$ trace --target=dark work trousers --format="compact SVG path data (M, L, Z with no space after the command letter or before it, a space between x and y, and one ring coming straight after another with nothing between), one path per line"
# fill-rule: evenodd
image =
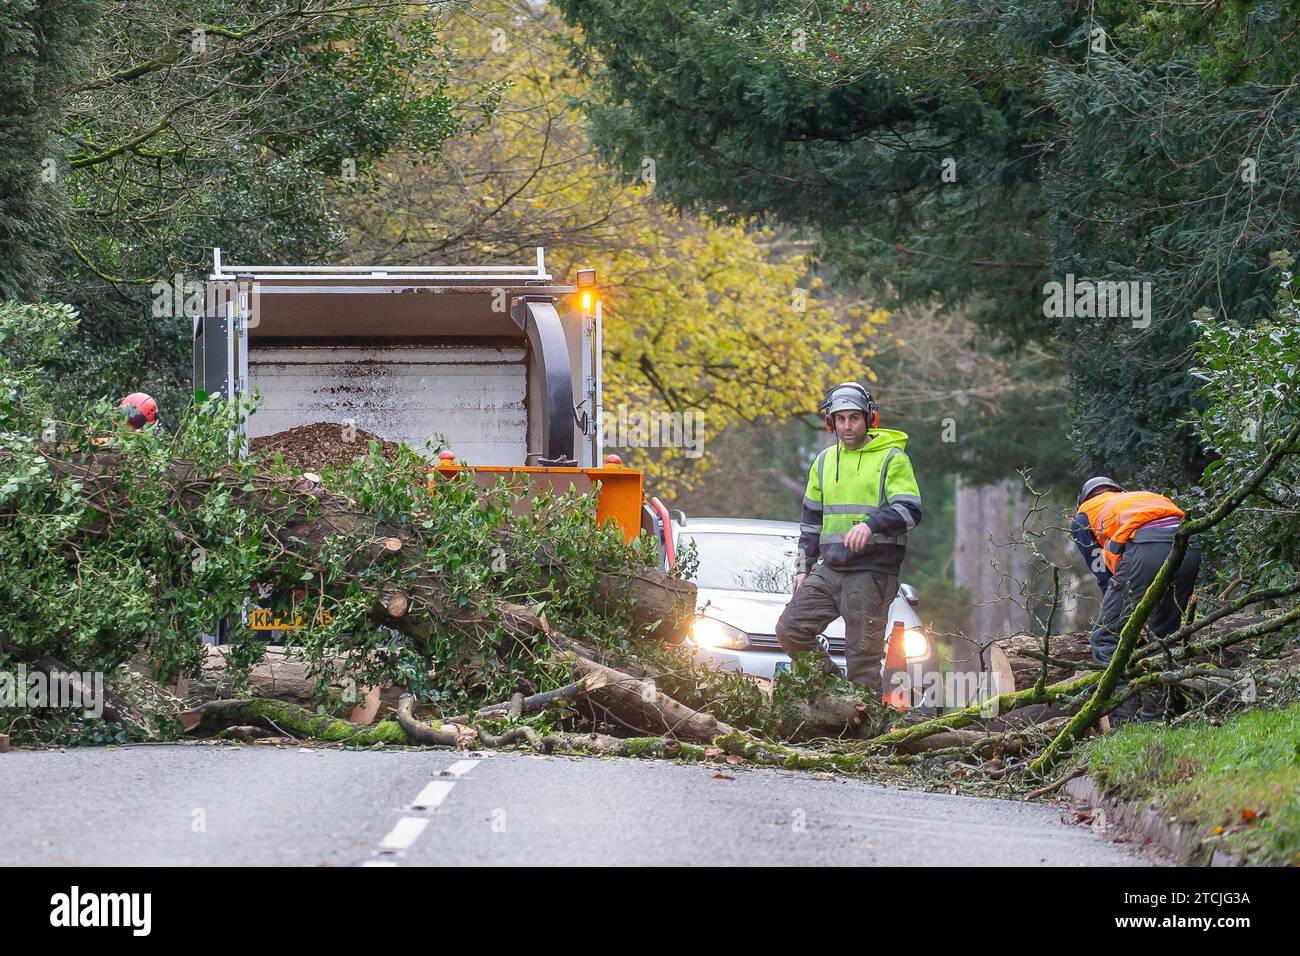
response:
M1126 546L1115 573L1111 578L1091 634L1092 655L1094 662L1104 665L1109 663L1118 644L1120 632L1168 556L1171 546L1171 541L1143 541L1135 539ZM1199 546L1193 537L1173 582L1160 604L1147 621L1149 632L1157 637L1166 637L1178 629L1182 615L1193 591L1201 560ZM1141 719L1150 721L1162 719L1166 707L1167 691L1150 689L1141 695ZM1124 723L1138 715L1139 700L1134 696L1110 714L1112 724Z
M798 653L808 651L817 654L828 671L833 668L838 671L828 653L816 640L825 627L839 617L844 617L845 629L847 676L854 684L870 689L878 699L882 691L881 664L889 608L898 591L898 576L867 570L839 571L818 562L807 576L784 610L776 626L777 637L782 647L792 658Z

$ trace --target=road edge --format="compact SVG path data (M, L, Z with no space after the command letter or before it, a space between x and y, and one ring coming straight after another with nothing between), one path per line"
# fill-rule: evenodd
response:
M1062 789L1070 798L1088 804L1094 811L1103 813L1105 822L1124 835L1153 844L1165 853L1174 866L1238 867L1246 865L1244 858L1220 848L1214 848L1209 854L1192 828L1163 813L1157 805L1126 800L1113 793L1108 793L1092 776L1083 775L1067 782Z

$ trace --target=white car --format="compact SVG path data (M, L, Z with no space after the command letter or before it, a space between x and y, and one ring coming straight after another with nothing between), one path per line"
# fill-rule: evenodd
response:
M692 518L683 523L684 516L673 522L674 549L679 555L685 545L693 543L700 561L693 579L698 589L698 613L687 640L693 647L696 661L769 679L791 662L776 638L776 624L791 596L800 525L793 522L724 518ZM908 668L925 666L934 649L912 605L917 601L915 590L904 583L889 610L885 633L887 644L893 635L901 635ZM826 627L819 639L843 672L845 665L844 621L838 618ZM896 686L882 659L883 688Z

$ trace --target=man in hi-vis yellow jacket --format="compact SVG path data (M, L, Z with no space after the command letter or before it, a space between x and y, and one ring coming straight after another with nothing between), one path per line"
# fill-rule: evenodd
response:
M879 411L868 389L853 381L834 387L817 409L837 438L837 444L820 452L810 468L803 505L794 592L777 625L777 637L789 656L808 651L818 655L827 674L839 670L816 638L836 617L844 617L848 679L881 697L881 663L889 608L897 593L907 534L922 518L921 498L910 461L904 450L908 436L900 431L879 428Z

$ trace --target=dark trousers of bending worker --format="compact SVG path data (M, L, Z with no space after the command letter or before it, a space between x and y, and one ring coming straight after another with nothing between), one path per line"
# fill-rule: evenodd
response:
M1172 546L1172 530L1162 535L1146 535L1140 530L1126 546L1115 573L1111 576L1091 635L1092 658L1099 665L1108 665L1118 644L1120 633L1166 559ZM1164 638L1176 631L1192 594L1201 563L1199 544L1192 537L1182 563L1162 601L1148 620L1147 629L1155 637ZM1124 723L1137 716L1146 721L1161 720L1167 707L1168 693L1163 690L1149 690L1141 693L1140 710L1138 696L1131 697L1109 715L1112 724Z
M881 664L889 609L898 591L899 577L871 570L839 571L819 562L806 577L781 615L776 630L780 645L791 658L802 652L811 652L822 658L822 668L828 672L838 669L817 638L835 618L843 617L845 626L847 678L855 684L868 688L878 700L882 692Z

